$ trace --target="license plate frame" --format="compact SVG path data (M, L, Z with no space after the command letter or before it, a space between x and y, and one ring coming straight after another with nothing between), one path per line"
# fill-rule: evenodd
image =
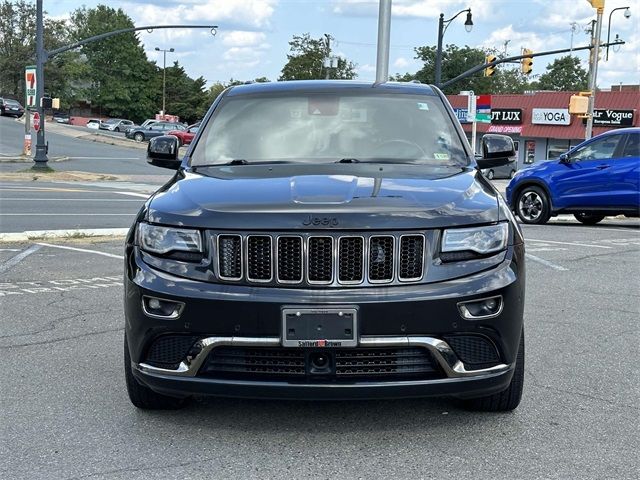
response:
M312 348L335 348L356 347L358 343L358 309L352 305L343 307L286 307L282 309L282 324L281 339L283 347Z

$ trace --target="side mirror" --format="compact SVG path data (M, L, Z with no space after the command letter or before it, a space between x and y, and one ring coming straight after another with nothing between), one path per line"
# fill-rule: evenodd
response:
M179 144L177 137L170 135L164 135L150 139L147 149L147 162L155 166L177 170L181 164L181 160L178 159Z
M484 169L498 167L509 163L516 157L515 147L512 138L505 135L491 134L487 134L482 137L482 158L475 159L479 169Z
M571 163L570 158L566 153L564 153L560 155L559 158L560 163L567 164Z

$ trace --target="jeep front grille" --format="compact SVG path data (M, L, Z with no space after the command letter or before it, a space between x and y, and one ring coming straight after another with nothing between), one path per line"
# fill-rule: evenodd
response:
M320 286L393 284L421 281L424 277L427 246L423 233L383 234L321 233L279 234L249 233L245 234L213 233L213 239L216 278L226 282L256 284L276 284Z

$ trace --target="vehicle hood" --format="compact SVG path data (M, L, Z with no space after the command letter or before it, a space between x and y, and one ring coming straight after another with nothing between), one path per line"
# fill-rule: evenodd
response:
M206 175L189 171L181 171L146 203L145 218L152 223L191 227L225 229L399 229L412 229L470 225L498 221L500 217L496 192L476 169L428 169L423 166L339 165L320 168L300 166L243 166L206 168Z

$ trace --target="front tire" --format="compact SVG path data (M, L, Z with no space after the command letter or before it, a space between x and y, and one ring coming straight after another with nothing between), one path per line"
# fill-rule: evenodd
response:
M606 217L603 215L591 214L582 212L580 213L574 214L574 217L580 222L586 225L594 225L598 223Z
M496 412L503 411L511 411L518 407L522 397L523 386L524 382L525 351L524 328L521 333L518 352L516 358L516 363L514 373L509 386L503 391L489 396L466 400L463 403L468 410Z
M140 133L136 133L134 136L134 140L139 143L141 143L144 139L144 134Z
M547 195L541 187L530 185L523 188L518 195L515 204L517 214L523 223L530 224L545 224L549 219L551 215L551 206Z
M132 372L131 360L126 335L125 333L124 342L124 365L127 390L131 403L138 408L143 409L177 409L182 407L185 403L185 399L176 398L156 393L147 387L140 384L135 378Z

